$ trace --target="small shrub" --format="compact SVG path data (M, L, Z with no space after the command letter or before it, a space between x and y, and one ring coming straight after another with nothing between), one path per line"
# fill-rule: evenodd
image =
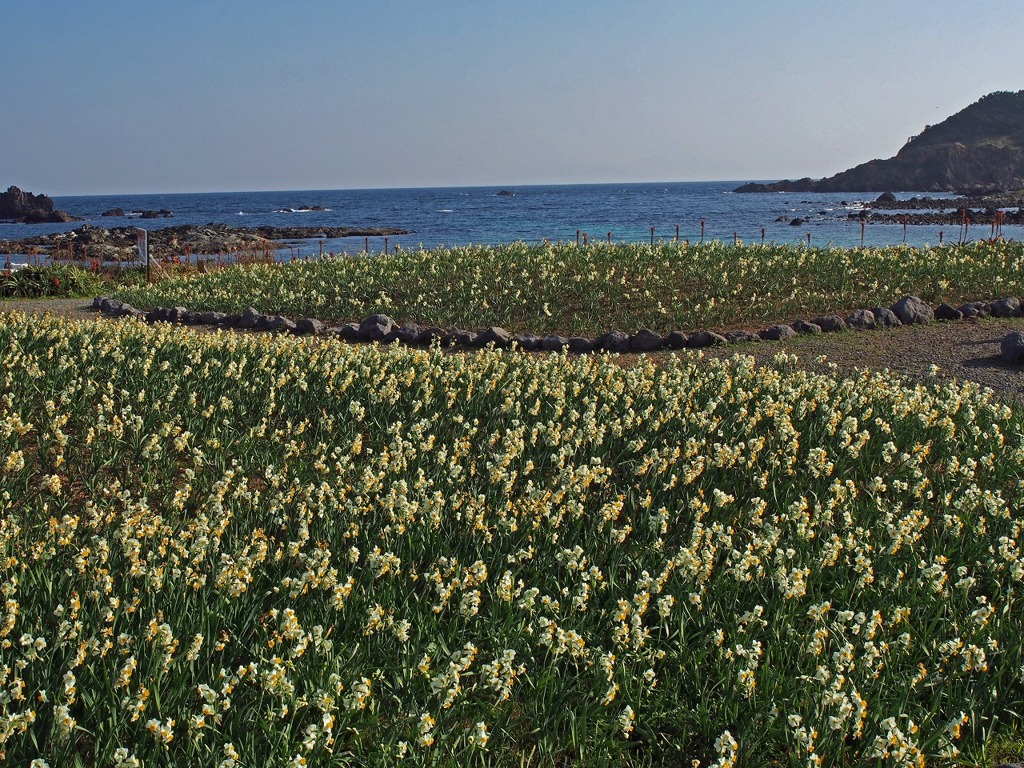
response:
M6 270L0 273L0 298L66 297L88 295L96 291L100 283L98 276L79 267L66 265L54 265L46 267L29 266L18 270Z

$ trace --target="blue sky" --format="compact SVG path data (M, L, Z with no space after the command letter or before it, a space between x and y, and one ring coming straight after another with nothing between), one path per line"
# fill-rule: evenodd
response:
M771 179L829 175L868 159L893 156L907 138L995 90L1024 90L1024 17L1018 0L979 4L933 0L836 2L729 0L520 0L514 3L485 0L306 0L300 3L229 0L138 2L35 0L8 4L0 30L5 75L0 89L0 189L10 184L52 195L122 193L600 182Z

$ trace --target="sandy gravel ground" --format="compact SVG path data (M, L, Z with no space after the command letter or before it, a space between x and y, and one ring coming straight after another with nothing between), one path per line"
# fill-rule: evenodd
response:
M1024 318L1006 319L988 318L885 330L804 336L783 343L765 342L737 345L705 351L710 356L751 355L768 364L779 351L796 354L807 367L823 369L824 365L816 361L823 355L842 370L864 369L888 370L926 381L943 380L973 381L992 389L1007 399L1024 403L1024 366L1005 365L1000 359L1000 342L1009 331L1024 330ZM81 319L93 319L100 315L91 308L91 299L0 300L0 311L23 311L37 314L50 313ZM932 366L938 366L938 372L932 376Z

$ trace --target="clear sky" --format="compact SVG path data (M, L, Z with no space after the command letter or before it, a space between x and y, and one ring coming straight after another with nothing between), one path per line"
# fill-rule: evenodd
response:
M7 3L0 17L0 116L0 184L52 195L122 193L795 178L830 175L864 161L894 155L907 138L995 90L1024 90L1024 9L1018 0L978 3L944 0L688 0L300 0L165 0L156 3L103 0L36 0Z

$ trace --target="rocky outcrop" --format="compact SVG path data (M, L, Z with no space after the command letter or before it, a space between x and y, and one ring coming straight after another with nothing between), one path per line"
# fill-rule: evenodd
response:
M816 180L809 178L765 184L744 184L735 192L862 192L876 190L909 191L972 191L1015 190L1024 188L1024 91L992 93L935 126L927 126L922 133L908 140L895 156L886 160L876 159L824 179Z
M52 199L45 195L38 195L23 191L15 186L10 186L5 193L0 193L0 220L8 220L25 223L63 223L78 220L64 211L56 210Z

